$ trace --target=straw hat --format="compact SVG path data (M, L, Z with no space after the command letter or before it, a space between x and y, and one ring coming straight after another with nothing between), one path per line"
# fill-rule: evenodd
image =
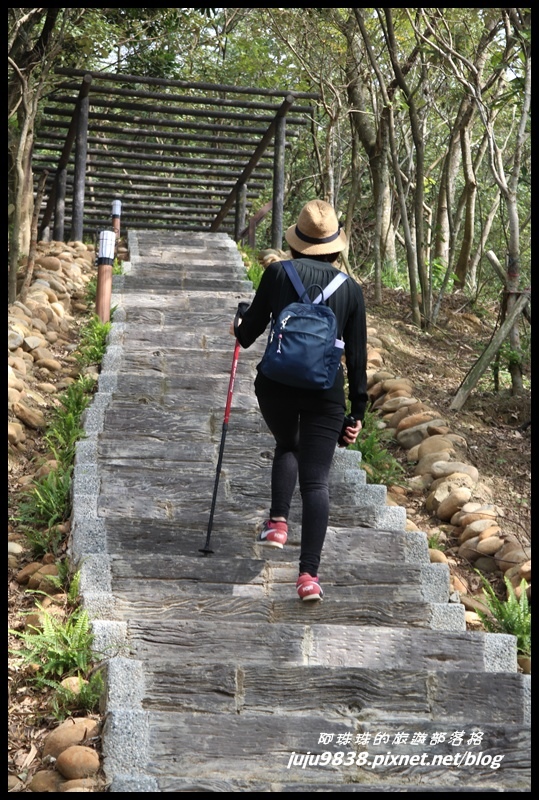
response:
M323 200L312 200L305 205L300 213L296 224L286 230L285 239L294 250L306 255L321 255L340 252L347 246L346 236L339 223L335 212L332 206Z

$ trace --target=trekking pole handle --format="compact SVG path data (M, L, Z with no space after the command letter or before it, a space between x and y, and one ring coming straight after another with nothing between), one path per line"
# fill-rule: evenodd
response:
M236 339L231 370L226 404L223 424L227 426L229 421L234 385L239 357L240 347L239 339Z

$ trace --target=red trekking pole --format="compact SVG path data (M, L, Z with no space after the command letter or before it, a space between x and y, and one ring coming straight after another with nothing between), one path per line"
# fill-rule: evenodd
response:
M214 489L207 532L206 540L203 548L198 549L205 555L211 554L214 552L210 547L210 540L217 493L226 436L230 414L233 391L239 356L240 342L236 339L227 396L219 454L218 459Z

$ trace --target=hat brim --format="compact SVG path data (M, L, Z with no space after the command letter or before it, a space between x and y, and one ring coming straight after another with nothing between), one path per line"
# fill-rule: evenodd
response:
M296 231L296 225L294 224L287 229L285 233L285 239L290 246L296 251L306 255L322 255L340 252L346 248L347 244L347 240L345 232L341 229L337 238L329 242L310 243L304 241L297 236Z

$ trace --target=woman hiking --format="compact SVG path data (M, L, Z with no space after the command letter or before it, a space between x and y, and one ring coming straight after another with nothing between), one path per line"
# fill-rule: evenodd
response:
M283 548L288 536L288 518L293 494L298 479L302 501L301 541L298 577L296 587L299 598L304 601L322 600L323 594L318 573L329 517L329 474L338 439L344 447L355 442L361 428L367 402L366 349L366 316L362 290L356 281L348 279L325 301L336 317L339 336L343 340L351 418L346 417L345 376L341 360L333 385L325 389L301 389L268 378L258 365L254 388L261 413L275 440L271 474L271 502L268 516L256 541L266 547ZM331 205L321 200L312 200L304 206L297 220L285 233L295 268L304 286L326 288L340 271L334 266L348 242ZM251 304L240 303L231 331L244 349L250 347L286 306L298 300L298 295L281 262L275 261L266 268Z

